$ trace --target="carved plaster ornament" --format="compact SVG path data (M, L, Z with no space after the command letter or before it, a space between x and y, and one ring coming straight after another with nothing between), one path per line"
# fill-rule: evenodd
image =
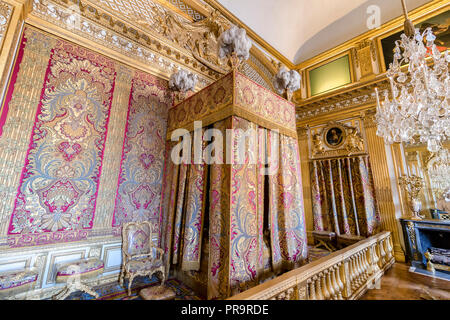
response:
M315 155L322 154L325 150L320 134L314 134L312 139L313 145L313 155Z
M357 128L351 128L348 130L348 134L346 144L346 148L349 153L360 152L364 151L364 142L362 138L356 129Z
M229 22L216 10L212 12L210 16L200 21L194 22L188 22L177 19L174 13L170 12L163 12L156 5L153 9L156 22L152 24L145 20L141 19L137 20L139 24L159 31L160 34L174 42L180 46L190 51L195 59L218 73L225 74L229 71L226 65L217 55L218 49L218 38L229 26Z

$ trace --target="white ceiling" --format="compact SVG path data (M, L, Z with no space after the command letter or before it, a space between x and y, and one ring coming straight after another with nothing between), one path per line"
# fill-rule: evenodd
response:
M366 23L369 18L367 10L370 5L377 5L380 9L381 24L389 21L402 15L401 0L218 0L221 4L278 51L295 64L302 62L338 45L369 30ZM407 0L406 3L409 11L410 11L432 0Z

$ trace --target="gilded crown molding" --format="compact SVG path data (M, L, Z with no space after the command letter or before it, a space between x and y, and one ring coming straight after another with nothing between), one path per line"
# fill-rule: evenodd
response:
M1 1L0 2L0 52L3 44L3 40L5 36L8 27L12 14L14 8L11 4Z
M314 120L318 120L317 117L321 117L328 116L332 118L338 113L360 111L374 106L376 102L376 99L374 91L377 86L380 91L387 89L389 85L387 79L383 78L370 81L339 90L325 96L304 100L301 104L297 106L297 126L300 126L306 123L309 123Z
M86 1L79 1L76 5L70 0L32 0L32 11L28 17L27 22L33 23L34 16L77 35L90 40L129 57L139 61L156 70L159 75L167 78L180 67L186 68L199 76L199 87L204 87L220 77L219 73L200 62L186 49L178 47L154 31L150 32L137 27L116 17ZM38 27L44 28L45 24L37 25L42 21L37 21L33 24ZM54 31L48 26L49 32ZM165 12L160 12L163 16Z

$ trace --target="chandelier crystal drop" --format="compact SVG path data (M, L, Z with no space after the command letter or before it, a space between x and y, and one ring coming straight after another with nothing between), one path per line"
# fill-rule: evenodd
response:
M438 198L442 196L446 193L450 192L450 153L448 149L442 148L439 152L435 153L432 158L429 162L427 166L428 173L431 183L432 191Z
M409 36L404 33L396 43L394 51L394 58L387 72L391 90L391 100L386 89L384 93L384 101L380 102L378 90L376 88L377 108L376 120L377 124L377 135L383 138L388 145L397 142L406 142L413 143L417 139L422 143L426 143L429 152L438 152L442 147L442 143L450 137L450 113L449 109L450 87L448 68L450 57L447 50L443 54L439 51L434 43L436 38L431 29L427 28L422 34L417 28L414 34ZM401 67L408 64L407 71Z

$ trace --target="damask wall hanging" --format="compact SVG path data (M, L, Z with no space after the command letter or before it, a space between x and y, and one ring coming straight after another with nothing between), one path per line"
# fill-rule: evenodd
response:
M166 81L125 66L102 55L69 42L42 32L26 25L20 44L5 102L9 110L1 139L10 147L0 149L1 190L6 196L0 203L0 224L1 236L7 236L9 246L28 246L82 240L92 236L118 236L121 224L128 221L149 220L160 221L160 199L164 159L167 113L171 100Z

